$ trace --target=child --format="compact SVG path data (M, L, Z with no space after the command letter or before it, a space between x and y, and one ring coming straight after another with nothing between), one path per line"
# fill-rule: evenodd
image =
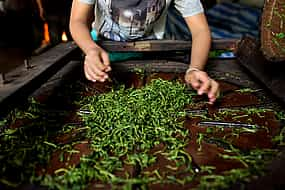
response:
M219 93L219 84L208 76L203 70L207 60L211 42L210 31L203 10L200 0L74 0L71 12L70 26L70 30L74 40L86 55L84 65L84 70L87 80L104 82L108 77L107 73L111 70L109 58L107 52L105 51L93 41L89 31L93 17L92 29L96 30L99 35L110 40L121 41L131 41L145 39L163 39L165 32L165 28L167 16L166 15L171 3L174 3L175 8L180 12L192 34L192 42L191 63L185 75L185 79L187 83L191 84L193 88L197 90L199 95L207 94L210 103L214 103Z

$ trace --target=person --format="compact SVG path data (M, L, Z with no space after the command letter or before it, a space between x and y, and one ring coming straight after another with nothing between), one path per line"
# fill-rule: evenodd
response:
M65 32L69 41L71 38L69 31L69 18L72 1L73 0L36 0L38 5L39 5L39 14L43 21L46 21L48 25L49 29L50 38L50 42L52 45L56 45L61 42L62 33Z
M207 21L205 17L203 7L200 0L74 0L71 11L70 24L70 29L72 37L85 54L84 67L84 72L87 79L94 82L98 81L103 82L109 77L108 73L111 69L108 53L93 41L90 30L95 30L101 38L116 41L127 41L155 39L159 40L164 38L167 16L167 12L172 8L171 3L173 3L178 12L182 15L192 35L192 43L191 58L189 68L185 74L185 81L189 84L197 91L199 95L206 94L209 99L209 103L213 104L219 95L219 85L215 80L210 78L207 73L203 70L207 60L211 42L210 32Z

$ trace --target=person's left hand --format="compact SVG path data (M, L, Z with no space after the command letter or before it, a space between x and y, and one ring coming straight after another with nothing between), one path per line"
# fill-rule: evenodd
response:
M206 72L198 70L193 70L189 72L186 72L185 77L185 79L186 83L190 84L198 93L199 95L206 94L208 94L207 95L209 99L209 103L212 104L215 102L218 97L220 92L219 85L216 81L210 78Z

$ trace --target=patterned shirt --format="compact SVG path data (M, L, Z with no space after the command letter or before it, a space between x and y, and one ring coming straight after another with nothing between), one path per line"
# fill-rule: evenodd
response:
M180 12L183 17L187 17L195 15L203 12L203 8L201 4L200 0L80 0L80 2L88 4L94 4L95 9L95 19L92 25L92 27L99 35L111 40L120 41L126 41L142 39L162 39L165 31L166 18L167 12L169 5L173 2L176 9Z

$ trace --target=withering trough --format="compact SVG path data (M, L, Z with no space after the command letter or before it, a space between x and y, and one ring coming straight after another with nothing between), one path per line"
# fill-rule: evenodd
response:
M253 189L283 189L285 176L284 165L284 119L282 97L277 97L263 84L250 75L242 65L255 60L249 55L244 59L245 41L223 40L213 42L212 49L228 49L238 52L239 57L230 59L209 59L207 70L211 76L221 83L221 96L215 105L209 105L205 96L196 96L188 86L184 93L193 93L191 102L183 106L180 111L185 113L176 119L182 126L165 139L160 139L150 147L143 147L139 144L131 144L135 148L120 154L115 151L121 147L120 143L99 148L96 136L101 138L100 134L92 136L94 132L84 119L92 114L92 110L86 110L75 103L86 97L99 96L109 93L120 84L124 84L127 89L143 89L157 79L184 84L184 73L188 66L189 42L181 41L146 41L134 43L120 43L106 42L101 44L106 50L120 52L133 51L143 53L139 58L126 61L112 63L111 80L104 83L91 83L85 80L82 71L82 55L73 43L61 44L43 55L33 59L29 69L24 67L6 75L1 88L1 109L4 120L1 124L0 140L1 144L0 155L1 163L0 187L7 188L38 189L74 189L78 188L89 189L172 189L176 188L181 189L238 189L242 188ZM108 135L113 135L112 130L120 130L115 125ZM121 133L123 143L129 140L124 138L126 134ZM31 101L26 101L28 97L33 97ZM174 139L182 143L177 145ZM156 132L155 128L148 133Z

